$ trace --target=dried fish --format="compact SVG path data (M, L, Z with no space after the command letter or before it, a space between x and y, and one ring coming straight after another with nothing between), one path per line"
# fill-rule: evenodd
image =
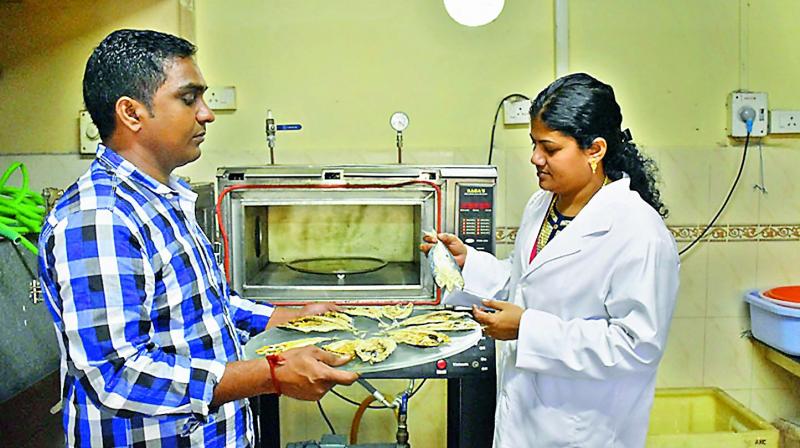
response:
M382 307L372 306L353 306L349 307L345 307L341 308L342 312L351 316L361 316L380 321L383 316Z
M343 313L353 316L361 316L373 319L383 323L382 317L388 318L396 321L410 316L413 311L413 303L410 302L406 304L401 304L381 306L358 306L346 307L341 309Z
M384 316L391 319L395 321L400 319L404 319L410 316L413 311L414 305L410 302L404 305L403 304L389 305L382 307L381 311Z
M375 337L370 339L360 340L355 350L356 355L364 362L368 362L371 364L377 363L385 360L396 349L397 344L393 339L385 337Z
M455 289L463 289L464 285L464 279L460 269L453 256L444 244L436 238L436 232L426 232L427 235L437 239L436 243L428 253L428 257L435 282L439 287L451 292Z
M356 349L357 345L363 340L360 339L348 339L344 340L340 340L332 342L322 347L325 350L337 354L351 357L355 357Z
M414 328L429 331L468 331L476 329L480 327L479 323L469 318L464 318L457 320L452 320L441 322L437 322L415 326Z
M351 317L342 313L334 312L330 312L323 315L301 317L293 320L281 325L280 328L292 329L306 333L315 332L346 331L357 334L358 330L353 326Z
M321 316L338 320L344 321L350 324L354 323L353 322L353 318L344 313L334 311L330 311L321 315Z
M435 347L444 343L448 343L450 339L447 335L434 331L420 329L420 327L412 327L392 331L388 333L389 337L400 343L420 347Z
M256 350L255 353L259 355L271 355L278 354L293 349L313 345L334 339L332 338L317 337L313 338L309 338L293 340L275 344L263 346Z
M445 322L452 321L456 321L469 318L469 314L461 312L457 312L444 310L440 310L424 314L422 314L409 318L389 327L390 329L399 326L407 326L422 325Z

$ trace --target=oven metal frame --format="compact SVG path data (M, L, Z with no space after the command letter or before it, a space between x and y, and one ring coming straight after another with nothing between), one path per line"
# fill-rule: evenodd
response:
M420 305L439 305L442 293L434 284L430 271L424 263L418 260L418 284L298 285L248 284L247 266L261 261L247 258L245 239L249 237L245 231L246 211L248 207L283 205L354 205L358 204L391 205L408 205L420 208L420 230L435 230L456 233L455 220L460 206L457 194L458 186L473 186L494 187L497 175L496 167L486 166L465 166L427 167L379 165L375 166L292 166L219 168L217 173L219 238L224 252L225 270L232 287L244 297L257 301L266 300L279 305L298 305L312 301L332 301L365 305L410 302ZM494 252L495 222L491 220L489 251Z
M436 209L437 231L460 234L456 226L460 207L459 187L491 187L491 207L495 205L497 170L491 166L436 166L430 167L399 165L345 165L341 166L272 166L229 168L219 168L217 172L217 203L218 239L227 253L225 267L232 287L250 299L263 300L269 297L276 305L293 305L315 300L333 300L339 302L346 294L328 294L318 288L314 294L293 287L281 291L273 288L253 289L244 283L243 261L236 258L243 252L242 242L237 240L242 232L230 231L230 239L223 229L237 229L243 222L244 207L275 204L291 204L292 199L303 197L295 191L314 188L331 196L334 203L350 203L345 197L352 194L345 189L346 185L363 185L361 193L369 192L367 185L419 182L417 187L409 189L418 192L431 191L418 185L429 184L436 185L441 192ZM480 360L478 369L475 363L456 362L455 357L449 359L450 365L445 372L428 366L381 373L372 377L405 379L412 378L442 378L448 381L447 408L447 446L451 448L491 447L493 435L496 392L496 379L494 357L494 341L485 337L480 343L462 355ZM281 448L278 397L267 395L254 398L257 421L257 446L264 448ZM408 302L409 298L395 291L376 301L375 296L388 291L379 287L349 291L348 296L357 298L356 304ZM419 304L440 306L441 293L431 280L427 263L420 262L424 294L411 300ZM480 249L494 253L496 223L492 218L487 238ZM375 203L419 203L408 199L387 199L386 189L373 194ZM253 191L241 192L283 183L283 188L274 188L276 194L257 194ZM269 290L269 295L253 294ZM364 194L356 203L363 204ZM474 225L480 227L480 220Z

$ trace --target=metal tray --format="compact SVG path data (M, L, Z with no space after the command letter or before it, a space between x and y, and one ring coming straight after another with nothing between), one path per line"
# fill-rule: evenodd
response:
M412 367L444 359L465 351L479 342L483 332L479 327L471 331L449 332L442 332L450 336L450 342L436 347L416 347L398 343L397 349L383 362L370 365L356 358L339 368L345 370L366 373L382 372ZM245 359L254 359L262 357L254 352L262 346L311 337L330 337L340 339L353 339L357 336L345 331L338 331L323 333L304 333L297 331L278 328L274 328L265 331L251 338L244 347ZM358 330L367 332L364 338L376 336L380 329L376 320L356 315L353 319L353 324ZM434 311L430 309L415 310L412 316ZM318 345L324 345L333 341L327 341Z
M292 260L285 265L293 270L305 273L331 275L347 275L365 273L378 270L386 266L387 262L381 259L370 257L344 257L340 258L319 258Z

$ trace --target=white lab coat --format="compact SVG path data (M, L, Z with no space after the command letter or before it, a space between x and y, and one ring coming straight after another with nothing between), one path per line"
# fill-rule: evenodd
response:
M679 260L674 240L659 215L630 188L628 177L602 187L567 227L563 230L529 263L530 253L552 196L551 192L539 191L528 202L510 260L500 261L490 254L469 249L464 268L465 291L483 297L507 300L524 308L517 341L497 342L498 390L494 440L494 448L567 447L595 448L602 447L644 447L655 386L656 369L664 350L679 283Z

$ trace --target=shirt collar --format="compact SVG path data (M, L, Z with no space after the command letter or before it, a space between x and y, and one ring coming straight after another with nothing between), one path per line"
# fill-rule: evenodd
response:
M106 146L101 143L98 146L96 154L98 160L116 174L122 177L130 179L142 185L160 195L170 196L176 194L182 197L192 200L197 197L185 181L172 173L169 177L167 186L139 169L133 164L121 156L111 148Z

